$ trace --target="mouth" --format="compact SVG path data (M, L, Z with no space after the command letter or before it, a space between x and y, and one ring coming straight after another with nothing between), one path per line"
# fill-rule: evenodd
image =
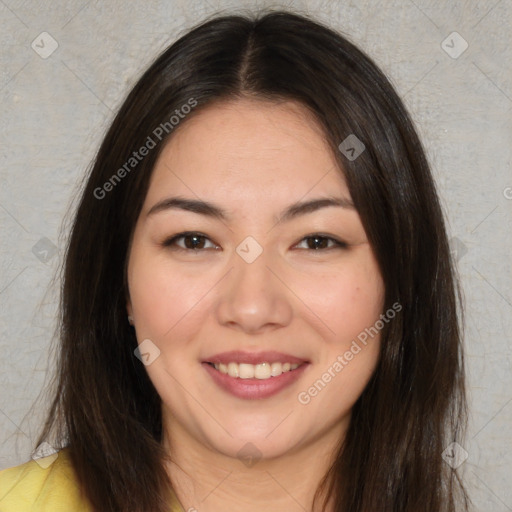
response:
M304 362L300 363L263 362L258 364L242 363L232 361L226 364L222 363L205 362L209 365L222 374L238 379L251 379L266 380L278 377L284 373L289 372L293 372L301 366L308 363Z
M310 362L300 358L286 354L271 351L255 353L232 351L209 357L202 362L202 366L218 388L237 398L252 400L269 398L279 394L296 383L311 366Z

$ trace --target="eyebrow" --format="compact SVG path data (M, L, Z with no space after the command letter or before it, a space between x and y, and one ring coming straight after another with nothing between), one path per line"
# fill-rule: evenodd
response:
M151 207L146 216L173 209L183 210L226 221L230 221L230 216L227 211L216 205L210 202L180 197L170 197L160 201ZM323 208L330 207L338 207L355 210L353 202L345 197L328 197L318 198L307 201L294 203L287 207L275 220L277 223L289 221L299 216L316 211Z

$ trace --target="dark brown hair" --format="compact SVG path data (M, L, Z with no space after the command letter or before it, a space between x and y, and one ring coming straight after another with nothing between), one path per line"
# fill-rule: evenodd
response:
M426 157L407 111L390 83L369 57L337 32L297 14L282 11L214 17L189 31L157 58L130 92L108 130L85 183L73 223L63 268L56 386L49 414L36 445L48 440L55 447L69 446L72 462L84 492L97 511L164 512L170 484L163 463L161 401L142 364L133 354L138 342L126 319L126 265L131 237L148 188L149 178L159 153L175 129L168 126L171 116L192 100L196 105L176 129L212 101L250 97L271 101L294 100L307 107L324 128L326 138L346 178L349 190L375 254L385 285L385 311L398 300L404 309L382 332L381 354L375 373L354 406L348 432L321 487L334 502L336 512L454 512L459 501L465 511L469 501L458 473L443 461L442 452L453 441L463 444L467 413L458 292L440 205ZM126 166L128 160L166 122L163 140L135 165ZM367 148L355 160L347 159L337 146L353 133Z

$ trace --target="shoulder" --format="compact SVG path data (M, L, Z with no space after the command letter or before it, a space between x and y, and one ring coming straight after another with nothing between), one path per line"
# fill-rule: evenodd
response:
M0 511L5 512L27 512L35 510L42 512L68 512L72 510L76 512L90 512L87 502L80 497L79 487L75 477L69 454L68 448L64 448L57 453L10 468L0 471Z

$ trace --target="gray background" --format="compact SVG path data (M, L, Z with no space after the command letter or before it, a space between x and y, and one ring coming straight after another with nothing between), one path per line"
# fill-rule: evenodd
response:
M46 400L40 392L51 377L53 362L52 342L59 283L53 280L64 250L73 198L113 114L141 72L161 50L206 14L235 7L292 7L311 14L337 28L366 51L382 66L410 109L428 151L448 219L449 233L457 258L466 301L466 351L469 379L471 415L467 444L468 459L457 469L466 481L478 511L512 511L511 462L512 377L511 370L512 291L511 250L512 175L510 168L512 90L511 51L512 4L510 0L466 1L423 0L295 1L290 3L207 1L98 2L83 0L52 2L0 0L0 106L1 112L0 165L0 350L0 469L28 461ZM44 32L49 33L59 47L49 56L53 42Z

